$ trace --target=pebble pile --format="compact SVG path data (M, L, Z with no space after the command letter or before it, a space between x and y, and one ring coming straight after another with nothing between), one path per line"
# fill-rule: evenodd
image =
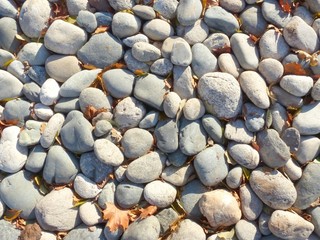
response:
M1 179L0 188L0 240L15 240L21 235L24 240L53 240L57 237L66 240L156 240L160 239L181 240L217 240L221 239L260 240L291 239L295 240L320 239L320 159L320 77L320 0L264 0L179 0L0 0L0 115L1 119L0 160ZM157 211L150 216L130 222L129 227L111 230L102 214L108 203L125 210L156 205ZM21 229L35 222L41 227L41 234L35 238L26 237ZM19 228L10 223L10 210L21 211L18 219L12 220ZM75 205L75 199L80 199L84 203Z

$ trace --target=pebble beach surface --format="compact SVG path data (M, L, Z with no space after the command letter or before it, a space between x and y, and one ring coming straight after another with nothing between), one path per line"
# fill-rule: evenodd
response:
M0 0L0 13L0 234L0 240L160 240L274 240L278 239L309 240L320 239L320 74L320 0L294 1L290 0L79 0Z

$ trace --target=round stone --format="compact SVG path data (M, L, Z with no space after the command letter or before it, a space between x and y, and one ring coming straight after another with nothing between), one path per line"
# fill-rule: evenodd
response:
M164 208L170 206L175 200L177 192L176 188L170 184L159 180L157 180L147 184L144 189L144 197L148 203L149 202L152 205L154 205L160 208Z
M137 17L132 14L124 12L118 12L113 16L112 23L112 33L117 37L122 38L134 35L138 33L140 29L141 25L141 20Z
M157 41L162 41L171 36L174 34L174 30L172 26L167 22L163 20L159 19L153 19L153 20L146 22L143 27L143 31L146 36L151 39Z
M97 157L101 162L114 166L118 166L124 161L124 157L122 153L118 147L110 141L106 139L97 139L94 143L94 152Z

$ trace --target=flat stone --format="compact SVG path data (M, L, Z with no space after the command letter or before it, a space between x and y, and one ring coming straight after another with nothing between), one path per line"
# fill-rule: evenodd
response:
M47 154L47 153L44 148L40 145L36 145L30 152L27 159L25 166L26 170L30 171L31 172L36 173L40 172L43 168Z
M161 53L160 49L149 43L145 42L137 42L133 45L132 49L132 53L133 57L137 59L138 61L145 62L155 61L161 57Z
M174 66L173 71L173 88L175 92L179 95L181 99L188 99L196 96L195 95L194 81L192 77L192 73L191 68L190 66L186 67L178 66Z
M105 240L103 230L104 229L100 226L95 227L94 230L88 230L88 228L86 225L82 224L81 225L76 227L69 232L68 233L64 238L67 240L86 239L98 239Z
M132 9L132 10L135 14L136 15L140 18L144 20L151 20L155 18L156 18L156 14L154 9L153 8L154 6L152 7L144 5L135 5Z
M172 185L168 183L159 180L155 180L147 184L144 189L144 198L149 204L154 205L160 208L164 208L169 206L174 202L176 198L177 192L176 188Z
M115 193L115 198L120 207L127 209L128 209L138 204L143 196L144 186L143 184L139 184L133 183L129 181L125 181L117 185L117 187Z
M46 80L41 87L40 91L39 96L41 103L48 106L52 105L59 99L59 95L60 87L56 80L52 79L54 78L50 78Z
M195 240L205 240L206 238L206 236L201 226L195 222L189 219L185 219L181 221L179 225L179 228L168 237L168 240L172 240L187 239L189 238Z
M53 190L38 202L36 206L35 211L36 217L39 224L43 229L50 231L66 231L70 230L74 228L82 222L80 218L78 209L73 207L73 198L74 196L72 190L69 188L65 188L60 190Z
M320 102L317 102L302 106L300 113L293 119L293 123L292 126L296 128L300 133L302 135L314 135L320 133L320 122L316 120L319 119L320 110Z
M19 137L19 144L22 146L31 146L39 143L41 135L41 126L45 125L46 123L36 121L32 120L28 120L25 124L24 129L20 132Z
M298 162L302 165L308 162L313 160L319 155L320 151L320 140L318 137L312 136L301 136L300 141L299 147L297 152L295 153L295 157Z
M146 73L149 72L150 68L150 66L146 63L139 61L135 58L134 58L132 54L132 50L130 49L126 51L124 55L124 60L126 64L128 69L133 72L135 72L137 70L141 70Z
M156 142L157 147L163 152L166 153L171 153L177 150L179 145L178 134L179 130L176 121L172 119L169 119L165 120L160 120L156 126L154 133L154 135Z
M224 138L223 129L224 127L220 120L214 116L209 114L207 114L202 117L202 124L204 128L207 133L212 139L215 142L220 144L224 142Z
M106 164L108 164L112 166L118 166L124 161L124 157L122 153L118 147L110 141L106 139L97 139L94 143L94 152L98 159L102 162Z
M27 101L18 98L16 99L10 100L5 103L3 113L4 120L8 122L13 121L17 121L16 125L20 127L22 127L27 120L29 120L31 103Z
M180 167L177 167L173 165L166 167L163 171L161 175L161 178L170 183L174 185L179 187L183 186L188 182L191 180L192 176L194 173L194 169L193 165L189 165Z
M191 49L189 45L186 41L176 41L173 45L171 55L171 61L174 65L183 66L185 67L191 64L192 60L192 54Z
M313 86L313 80L312 78L307 76L291 75L286 75L281 78L280 85L282 88L291 94L298 97L302 97L309 93L309 92Z
M257 132L263 129L265 125L266 111L249 102L248 102L243 105L242 112L244 116L245 120L245 125L247 129L251 132Z
M169 230L170 226L171 225L177 220L179 215L178 215L176 211L171 208L167 208L162 210L155 215L158 219L160 224L161 229L160 233L161 235L164 233L168 230Z
M183 0L179 2L177 9L177 19L181 25L186 26L188 26L194 24L200 17L202 10L202 3L196 0L189 0L191 1L185 0Z
M112 21L112 31L113 35L119 38L122 38L134 35L138 33L140 29L141 25L141 21L139 18L132 14L124 12L118 12L114 14Z
M257 219L261 213L263 208L263 203L251 188L249 184L245 184L241 186L240 185L240 189L239 193L241 202L241 207L242 213L248 221L253 221Z
M81 111L85 114L88 108L89 107L93 107L96 109L101 109L106 111L111 110L112 100L113 99L109 96L105 96L107 95L101 90L97 88L89 87L81 91L79 98L79 104Z
M271 84L276 83L279 81L282 76L284 72L284 68L281 62L273 58L266 58L259 63L259 65L258 69L260 73L263 77L267 84Z
M173 68L173 65L170 60L165 58L163 58L156 60L150 67L150 71L155 74L161 76L165 77L169 75Z

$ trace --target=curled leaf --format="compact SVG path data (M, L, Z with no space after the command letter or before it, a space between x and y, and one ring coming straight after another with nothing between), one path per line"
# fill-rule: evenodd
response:
M7 209L5 212L4 216L4 220L8 221L12 221L19 217L22 212L22 210L11 209Z

